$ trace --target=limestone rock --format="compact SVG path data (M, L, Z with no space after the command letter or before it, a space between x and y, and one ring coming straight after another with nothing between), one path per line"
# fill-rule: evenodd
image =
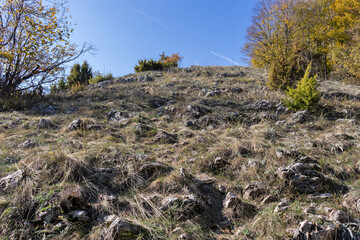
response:
M243 197L248 200L254 200L259 198L263 196L267 191L265 185L261 183L255 182L257 183L253 183L246 186L244 190L244 195Z
M290 120L291 123L296 124L301 124L306 122L310 120L311 120L311 118L310 113L306 110L302 111L299 111L293 114L293 115Z
M68 126L68 130L71 131L77 130L83 127L83 123L84 124L82 120L80 119L76 119L72 121Z
M11 187L13 187L17 185L23 178L24 172L21 170L19 170L17 171L6 176L7 177L0 178L0 189L5 190Z
M53 128L56 126L54 125L47 119L41 118L43 119L40 119L38 126L40 129L46 129Z
M174 144L178 142L177 137L176 135L170 134L164 131L160 131L155 137L154 141L155 143L168 144Z
M34 148L37 144L36 142L30 139L28 140L27 140L19 145L21 148L25 149Z

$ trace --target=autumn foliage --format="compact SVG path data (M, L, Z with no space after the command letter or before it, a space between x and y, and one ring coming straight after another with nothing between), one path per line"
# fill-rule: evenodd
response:
M269 72L268 84L271 88L284 90L290 86L294 86L296 81L303 76L308 65L312 62L312 71L318 74L320 79L328 79L330 76L343 79L360 79L360 2L356 0L264 0L259 2L256 8L252 24L248 30L247 39L245 50L255 67L266 68Z
M40 86L43 84L51 82L57 79L57 74L63 70L63 64L72 61L82 53L86 48L77 51L75 46L68 41L72 30L69 26L68 17L68 11L62 0L54 1L30 0L4 0L0 2L0 94L7 94Z

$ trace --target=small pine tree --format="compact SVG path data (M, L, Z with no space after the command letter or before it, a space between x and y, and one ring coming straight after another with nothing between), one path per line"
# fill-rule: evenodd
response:
M89 83L89 78L90 80L93 76L92 71L92 69L86 60L85 60L82 65L81 68L81 79L80 83L83 84L88 85Z
M66 90L67 88L67 86L64 78L61 78L58 84L58 85L57 89L60 90Z
M311 63L307 69L305 73L303 78L297 83L297 87L294 89L289 88L287 92L287 99L284 100L285 105L292 109L297 110L309 110L318 106L318 103L320 99L320 93L317 89L318 84L316 80L316 75L310 78L311 67Z
M75 85L79 82L81 82L81 68L80 64L74 64L72 68L71 69L70 74L67 78L67 86L71 88L71 87Z
M50 86L50 94L54 94L58 92L58 88L57 88L56 84L54 84Z

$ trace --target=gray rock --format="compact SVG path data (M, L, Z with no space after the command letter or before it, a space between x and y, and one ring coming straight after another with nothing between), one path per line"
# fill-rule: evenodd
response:
M254 200L259 198L266 194L267 192L265 185L261 183L255 182L257 183L253 183L246 186L244 190L244 194L243 197L248 200Z
M111 217L111 223L107 230L107 231L112 237L112 239L135 239L141 234L146 235L148 231L142 226L138 224L136 224L128 220L121 217Z
M37 111L41 114L46 115L52 115L57 113L58 112L58 108L55 106L48 105L42 104L41 104L33 109Z
M355 119L338 119L335 121L342 124L357 125L358 125L358 121Z
M11 187L14 187L18 185L19 183L23 178L24 172L21 170L19 170L15 172L8 175L7 176L0 179L0 189L5 190Z
M68 126L68 130L72 131L80 129L83 127L83 121L80 119L75 119L77 120L73 120Z
M154 141L155 143L168 144L174 144L178 142L177 137L176 135L170 134L164 131L160 131L155 137Z
M269 113L263 113L259 115L260 118L266 120L272 120L276 121L278 118L275 114Z
M154 79L150 76L147 74L143 75L145 76L140 76L139 79L139 81L146 82L154 81Z
M243 89L236 87L231 87L233 88L229 88L225 90L226 92L235 93L242 93L243 91Z
M360 193L358 192L353 191L348 193L343 196L343 200L342 205L347 208L350 209L351 209L356 212L360 212Z
M201 201L195 196L195 195L191 194L189 195L185 195L169 196L162 200L161 203L160 210L165 211L171 208L176 208L180 211L175 212L175 217L178 219L187 220L196 216L200 214L204 211L205 207Z
M224 72L226 73L222 73L221 72L220 77L224 78L235 77L241 77L245 76L245 73L241 72L231 73Z
M264 100L260 101L258 101L254 103L254 109L260 111L268 111L272 109L273 107L274 109L274 104L272 102Z
M73 211L67 214L73 221L82 221L87 222L91 219L88 216L87 212L82 210L76 210L78 211Z
M286 199L282 199L282 201L278 204L274 210L275 213L277 213L287 210L291 205L290 201L289 200L285 198Z
M90 124L86 126L86 129L89 130L101 130L102 128L102 126L97 124Z
M135 127L135 134L137 138L146 137L150 134L149 133L152 129L153 128L145 124L137 124Z
M316 164L298 163L293 164L285 168L279 168L275 173L276 176L284 181L285 185L287 185L292 191L303 194L316 194L329 192L346 192L348 188L343 185L341 185L326 177L321 173L322 169Z
M307 234L305 233L309 233L315 230L316 225L312 222L306 220L306 221L301 222L299 225L299 229L301 232Z
M239 200L236 194L229 192L228 192L224 200L223 204L224 208L231 208L235 206Z
M331 210L329 214L329 218L335 221L342 223L348 223L350 219L348 215L343 211L339 210Z
M311 118L310 113L306 110L302 111L299 111L295 113L294 113L289 122L293 124L301 124L306 122L310 120L311 120Z
M307 214L312 214L312 215L316 213L316 211L317 205L314 203L311 204L311 205L305 208L303 212Z
M194 238L189 234L186 233L181 235L178 237L178 240L193 240Z
M195 118L198 118L207 114L211 111L210 110L204 107L197 105L188 105L186 108L186 112L191 116Z
M35 147L37 145L36 142L32 141L34 140L28 139L30 140L27 140L21 144L19 146L24 149L27 149Z
M261 204L265 204L264 205L274 202L278 200L274 195L270 194L266 196L265 196L261 202Z
M20 160L19 158L15 157L7 156L3 161L3 163L8 164L18 163Z
M47 129L56 127L47 119L41 118L43 119L40 119L38 126L40 129L47 128Z

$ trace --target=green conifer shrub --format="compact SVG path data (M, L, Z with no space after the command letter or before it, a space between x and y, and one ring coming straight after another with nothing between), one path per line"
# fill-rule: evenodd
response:
M311 65L309 65L305 73L303 78L298 82L296 88L292 89L288 88L287 94L287 98L283 100L286 106L294 110L309 110L318 107L318 103L320 100L320 92L317 90L318 84L316 80L316 75L310 78Z
M71 69L70 71L70 75L67 78L67 84L70 88L75 85L79 82L81 82L81 68L80 64L74 64Z
M87 84L85 85L89 84L89 78L90 80L93 76L92 71L92 69L86 60L85 60L82 65L81 68L80 72L81 74L81 79L80 83L83 84Z
M102 82L104 81L111 80L115 77L113 77L112 73L105 74L101 74L98 70L94 75L93 78L89 79L89 84L93 84Z
M137 66L136 64L134 68L135 72L154 71L162 71L171 68L177 68L179 64L179 62L184 58L179 55L179 53L168 56L165 55L164 51L160 56L160 60L148 59L142 59L138 60L138 64Z

